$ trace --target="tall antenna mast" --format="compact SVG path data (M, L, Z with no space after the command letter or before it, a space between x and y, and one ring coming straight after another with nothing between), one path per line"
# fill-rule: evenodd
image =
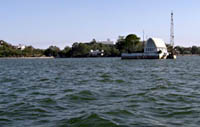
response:
M173 48L174 46L174 23L173 14L173 10L171 13L171 22L170 35L170 44Z

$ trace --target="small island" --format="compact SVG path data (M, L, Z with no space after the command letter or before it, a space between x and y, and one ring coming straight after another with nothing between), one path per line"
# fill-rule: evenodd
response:
M133 34L130 34L126 36L119 36L116 42L117 43L114 43L108 39L107 41L101 41L99 42L94 39L90 42L75 42L71 47L67 46L63 49L58 48L60 47L54 46L50 46L49 48L45 49L39 49L35 48L32 46L27 46L21 45L15 46L3 40L0 40L0 57L3 58L33 58L31 57L38 58L64 58L95 57L120 57L122 52L123 53L139 53L144 51L144 45L145 41L141 41L141 40L137 35ZM200 47L196 46L189 47L175 46L174 48L177 55L200 55ZM167 44L166 45L169 51L170 50L170 46L171 45Z

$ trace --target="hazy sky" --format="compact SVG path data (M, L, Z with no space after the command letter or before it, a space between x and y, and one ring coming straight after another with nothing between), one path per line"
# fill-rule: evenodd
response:
M90 41L94 38L97 40L105 40L109 38L115 41L119 35L126 35L132 33L136 34L141 37L144 28L146 36L162 38L165 42L169 42L170 26L170 13L172 9L174 12L175 36L175 45L191 46L196 45L200 46L200 0L0 0L0 39L7 41L15 45L21 43L27 45L33 45L34 47L45 48L51 45L55 45L61 48L67 45L70 45L74 42L81 42Z

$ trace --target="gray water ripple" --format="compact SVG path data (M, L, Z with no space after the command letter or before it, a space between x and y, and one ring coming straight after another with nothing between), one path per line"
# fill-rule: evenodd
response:
M197 127L200 123L200 101L199 97L200 85L199 75L200 75L199 57L178 57L178 60L120 60L120 58L99 58L89 59L91 58L77 59L0 59L0 126L14 126L18 127L27 126L40 127L47 126L51 127L58 126L87 126L100 127L104 126L125 127L169 127L181 126L186 127L190 126Z

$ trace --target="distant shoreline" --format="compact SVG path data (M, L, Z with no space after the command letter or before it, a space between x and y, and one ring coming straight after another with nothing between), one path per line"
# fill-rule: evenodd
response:
M54 59L56 57L46 57L42 56L44 57L0 57L0 59Z
M90 59L95 58L118 58L116 57L120 58L120 56L114 57L106 56L102 56L104 57L0 57L0 59L60 59L73 58L92 58Z
M99 57L56 57L50 56L52 57L43 56L41 57L0 57L0 59L55 59L70 58L114 58L109 56L105 57L107 56ZM177 56L200 56L199 54L177 54ZM119 55L118 57L120 57Z
M176 56L200 56L199 54L179 54Z

